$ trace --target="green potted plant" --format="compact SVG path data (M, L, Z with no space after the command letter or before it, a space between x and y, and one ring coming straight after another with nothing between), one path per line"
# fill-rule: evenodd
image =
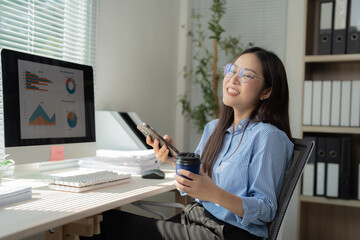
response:
M3 176L8 169L8 167L15 164L15 162L11 159L6 159L6 156L2 158L5 160L1 160L0 163L0 184L1 186L1 181Z
M198 129L198 133L202 131L208 121L218 117L220 112L220 103L221 99L219 96L219 83L221 83L223 69L222 66L218 66L218 55L222 53L231 61L245 49L253 45L252 43L248 43L245 47L240 41L240 36L236 37L229 36L225 38L220 37L225 31L221 26L220 21L225 13L226 0L213 0L213 3L210 9L212 13L207 27L210 32L210 36L207 36L200 22L202 15L193 15L192 17L195 21L195 29L187 33L187 35L192 41L193 46L198 50L193 55L193 67L184 67L184 78L192 83L200 85L201 93L203 98L203 102L196 106L191 105L189 98L190 97L185 94L179 98L182 105L182 113L186 118L194 121ZM209 48L205 45L207 40L212 41L212 47Z

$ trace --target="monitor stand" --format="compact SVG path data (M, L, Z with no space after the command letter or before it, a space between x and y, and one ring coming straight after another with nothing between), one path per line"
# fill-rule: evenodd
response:
M11 155L8 157L15 161L15 166L10 169L5 176L11 176L15 178L37 178L41 178L42 172L53 170L56 170L68 168L74 168L78 167L78 160L85 157L91 157L96 156L96 142L91 142L87 143L78 143L58 145L52 145L55 146L63 146L64 155L62 155L66 160L54 161L50 161L51 157L51 145L28 146L20 147L5 147L5 153Z
M42 179L47 178L51 178L48 174L44 173L44 172L56 170L67 169L74 168L74 169L79 167L78 163L78 159L67 159L69 160L56 161L40 162L36 163L24 164L14 165L13 171L9 170L5 176L10 176L17 179L21 178Z
M39 167L40 163L30 163L28 164L24 164L14 165L12 177L17 178L25 178L34 177L40 174L40 172ZM11 174L10 172L9 174Z

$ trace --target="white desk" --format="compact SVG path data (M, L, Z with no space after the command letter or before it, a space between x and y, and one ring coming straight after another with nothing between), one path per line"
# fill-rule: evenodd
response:
M45 183L30 179L24 180L33 186L32 193L32 199L30 200L0 207L0 239L17 239L22 238L46 231L52 228L66 224L127 204L166 192L176 189L173 183L173 177L174 173L166 173L166 178L162 180L143 179L139 176L133 176L131 182L82 193L77 193L63 192L50 190ZM12 180L7 180L3 179L3 184ZM23 180L13 180L17 181Z

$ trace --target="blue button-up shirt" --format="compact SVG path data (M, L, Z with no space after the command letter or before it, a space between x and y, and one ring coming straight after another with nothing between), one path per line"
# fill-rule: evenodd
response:
M233 126L229 127L224 136L223 145L214 165L213 170L212 178L216 185L229 192L242 198L244 213L243 218L217 204L211 202L198 200L207 210L220 220L246 230L255 235L267 238L268 234L267 223L272 221L276 213L277 207L277 197L279 194L285 171L292 156L294 146L285 133L274 126L270 124L261 122L250 122L245 131L245 128L248 119L243 119L236 127L233 133ZM205 128L200 142L195 152L201 154L207 141L218 123L218 118L208 123ZM244 130L244 135L241 143L239 147L238 146Z

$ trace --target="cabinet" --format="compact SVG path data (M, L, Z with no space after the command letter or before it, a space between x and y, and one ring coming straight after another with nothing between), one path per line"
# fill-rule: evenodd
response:
M358 167L360 160L360 127L320 126L307 126L303 125L301 130L303 136L310 135L324 137L349 137L351 140L351 158L352 198L349 200L312 196L304 196L300 194L299 205L299 228L298 239L302 240L321 239L331 240L334 239L359 239L360 233L360 200L357 200L357 195L358 184ZM304 79L312 81L319 80L360 80L360 54L324 55L317 55L318 45L319 11L321 0L305 0L305 49L303 61Z

